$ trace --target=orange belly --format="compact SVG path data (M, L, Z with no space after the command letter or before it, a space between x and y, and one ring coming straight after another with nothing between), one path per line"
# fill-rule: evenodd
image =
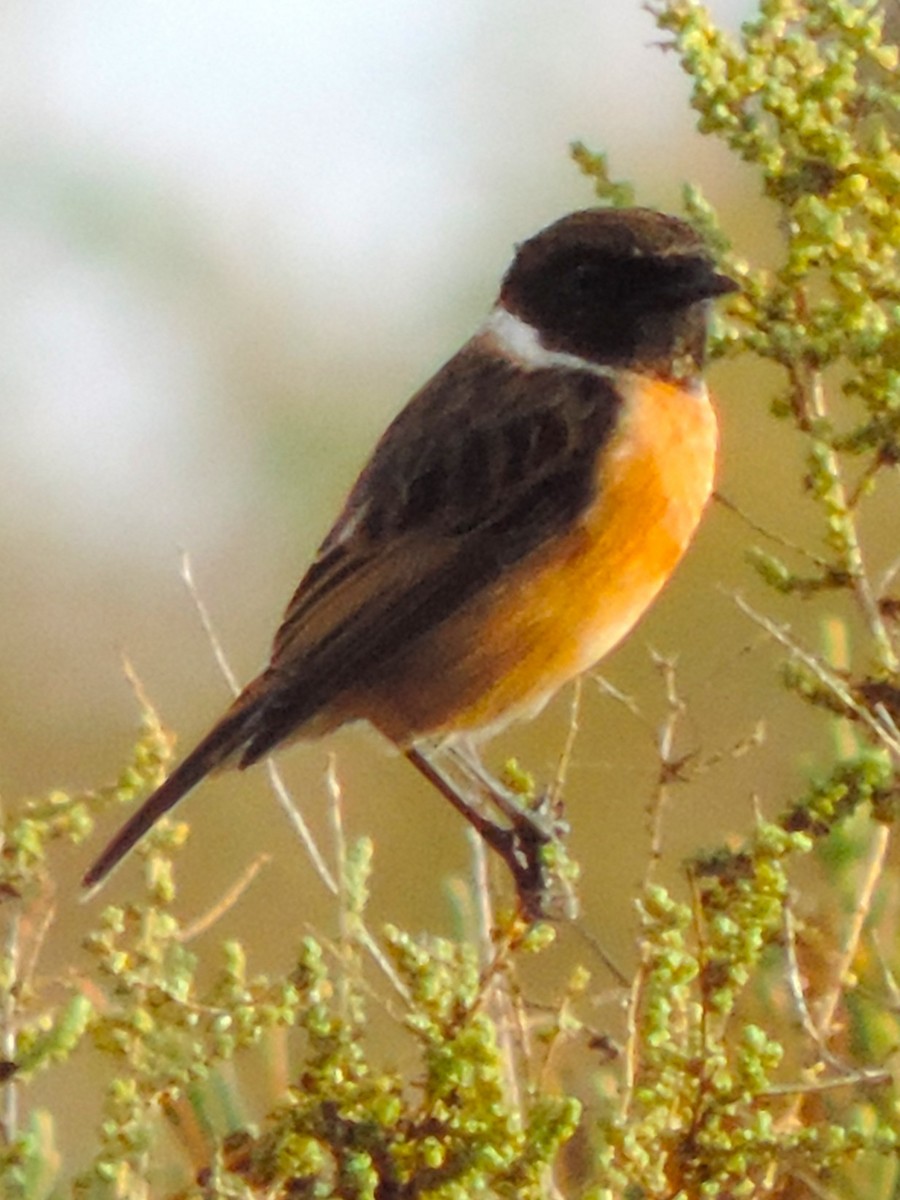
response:
M630 631L668 579L691 540L712 490L717 442L716 419L704 388L687 393L674 386L633 376L621 387L625 398L618 428L599 454L596 501L568 533L538 548L391 663L379 683L352 697L353 717L365 717L401 746L423 736L490 729L539 709L561 685L596 663Z

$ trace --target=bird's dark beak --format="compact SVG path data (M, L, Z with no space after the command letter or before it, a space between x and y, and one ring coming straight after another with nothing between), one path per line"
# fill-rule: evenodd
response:
M698 256L679 260L674 259L665 264L665 270L655 282L655 292L661 302L661 307L681 307L713 299L740 290L739 285L729 276L716 270L714 264L706 258Z
M706 295L711 298L733 293L741 290L740 284L730 277L723 273L713 271L708 275Z

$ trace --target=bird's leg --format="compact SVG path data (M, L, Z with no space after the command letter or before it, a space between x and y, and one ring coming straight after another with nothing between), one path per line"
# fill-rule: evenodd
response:
M502 784L484 765L472 740L463 736L458 736L441 748L468 779L476 783L486 797L516 829L529 828L533 837L542 838L548 841L568 833L568 827L562 819L561 811L550 811L550 793L545 791L539 794L533 803L526 806L516 794Z
M493 780L479 763L479 769L463 754L450 754L450 760L466 777L467 787L459 787L449 775L435 763L435 753L419 746L406 749L406 757L435 788L442 793L487 844L504 860L513 877L523 913L528 919L539 919L546 914L548 881L542 850L554 839L543 822L537 821L516 803L514 797ZM470 792L473 782L483 798L491 799L510 822L509 827L500 825L489 819L465 797L464 791Z

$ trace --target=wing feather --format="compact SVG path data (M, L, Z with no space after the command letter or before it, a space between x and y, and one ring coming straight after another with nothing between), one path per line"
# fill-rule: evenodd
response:
M597 456L615 424L620 398L611 382L595 371L571 369L525 371L473 341L439 372L389 426L289 606L276 637L258 708L257 733L250 738L241 765L249 764L325 708L343 690L375 678L392 655L428 633L525 556L572 525L591 502L597 485Z

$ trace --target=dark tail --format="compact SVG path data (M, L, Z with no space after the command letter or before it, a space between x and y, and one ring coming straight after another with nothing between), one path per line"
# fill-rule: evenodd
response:
M144 803L115 836L84 875L81 886L93 890L103 881L154 824L211 772L224 765L246 742L256 715L254 703L240 703L250 699L248 688L234 706Z

